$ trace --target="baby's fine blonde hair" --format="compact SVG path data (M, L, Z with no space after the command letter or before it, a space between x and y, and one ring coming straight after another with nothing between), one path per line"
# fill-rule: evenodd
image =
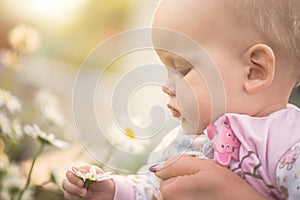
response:
M292 73L298 81L299 84L300 76L300 0L223 0L227 3L233 8L233 12L237 13L237 17L241 17L243 20L247 20L245 26L250 24L251 28L252 28L259 34L274 48L285 54L288 58L290 63L288 64L292 66Z

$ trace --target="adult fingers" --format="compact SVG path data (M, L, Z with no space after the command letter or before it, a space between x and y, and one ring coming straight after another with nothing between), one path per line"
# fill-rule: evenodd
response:
M193 183L193 179L192 181L194 175L189 175L185 176L180 176L172 178L166 180L161 182L160 189L161 195L163 198L161 199L168 200L173 200L190 199L190 196L192 196L193 190L192 191L193 185L190 183ZM196 197L195 195L195 199L197 199Z
M201 170L195 174L179 176L162 181L160 187L160 191L164 199L165 200L180 200L182 199L189 200L206 199L204 200L227 199L266 199L261 196L244 180L230 170L215 163L210 163L210 169L205 170ZM233 188L238 188L237 190L233 190Z
M160 179L164 180L179 176L186 175L194 174L202 170L206 170L211 168L210 165L215 162L214 161L206 159L201 159L189 156L180 156L175 161L169 162L161 169L158 169L155 173Z

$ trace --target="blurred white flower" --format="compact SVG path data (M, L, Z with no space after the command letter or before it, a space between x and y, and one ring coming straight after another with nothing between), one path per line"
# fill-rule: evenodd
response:
M2 182L3 184L0 193L0 199L6 200L15 199L24 186L26 181L25 180L23 176L22 178L21 171L21 170L19 166L14 164L11 164L6 175L3 177ZM30 190L26 190L23 196L22 200L32 200L33 198L33 192Z
M19 139L23 136L23 132L22 127L18 119L13 119L11 123L11 128L13 137L15 140Z
M2 50L0 53L0 64L1 64L5 67L12 69L17 70L21 69L21 65L19 65L20 59L20 55L14 51L10 50Z
M41 36L40 36L39 32L32 28L26 25L21 24L16 26L9 32L8 37L9 44L13 47L12 48L21 54L27 54L32 52L38 48L40 44L41 40Z
M3 113L0 113L0 133L2 133L4 135L11 137L12 133L12 131L10 125L10 121L8 117Z
M14 96L8 91L1 89L0 90L0 109L2 106L6 106L11 113L13 113L17 112L21 110L21 104L18 98Z
M56 139L54 135L50 133L48 134L44 132L35 124L33 126L27 125L24 126L24 133L25 133L35 139L45 144L48 144L62 149L68 146L68 143L64 141Z
M151 142L147 139L139 138L135 135L137 135L137 131L133 128L131 123L126 123L128 124L127 126L124 119L122 122L122 126L125 127L125 130L121 130L120 128L113 124L109 127L107 133L106 131L105 135L111 143L112 144L117 147L125 151L132 153L145 153L147 147L150 143ZM136 118L134 121L138 121Z
M44 89L41 89L37 94L35 98L35 100L40 109L41 112L45 119L51 123L55 124L60 126L64 124L65 120L65 119L63 115L60 111L59 106L59 102L55 95L52 93Z
M99 182L100 181L106 180L111 178L111 172L99 173L97 173L97 167L92 165L91 164L89 172L84 173L79 170L80 166L78 166L74 165L69 162L65 163L67 164L68 170L74 174L78 177L82 179L83 179L84 183L86 180Z
M4 135L9 137L15 142L17 142L23 135L22 127L18 119L13 119L12 121L7 117L5 113L0 112L0 132Z

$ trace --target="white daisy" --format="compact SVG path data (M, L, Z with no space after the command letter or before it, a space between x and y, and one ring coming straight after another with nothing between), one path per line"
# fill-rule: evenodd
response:
M10 50L2 50L0 53L0 64L1 64L5 67L16 70L20 70L21 69L21 65L19 65L20 60L20 56L17 52Z
M51 133L48 134L44 132L35 124L33 126L27 125L24 126L24 133L25 133L35 139L45 144L49 144L50 145L55 146L62 149L68 146L68 143L64 141L56 139L54 135Z
M32 52L38 48L40 44L41 40L41 37L39 33L34 29L28 26L24 25L21 24L16 26L9 32L8 37L9 44L13 47L12 48L22 54L27 54Z
M51 123L61 126L65 122L65 118L64 117L60 111L59 105L59 101L58 100L54 94L44 89L38 92L35 98L35 100L40 109L41 112L45 119Z
M5 106L6 106L11 113L13 113L17 112L21 110L21 104L18 98L12 95L9 91L1 89L0 90L0 107Z
M11 125L12 135L15 140L17 140L21 138L22 138L23 134L22 126L21 125L18 119L13 119L11 123Z
M0 133L2 133L4 135L9 137L15 142L19 141L20 137L21 139L23 135L22 127L21 124L20 124L18 119L13 119L12 121L7 117L5 113L1 113L0 111Z
M106 138L107 137L111 144L125 151L132 153L145 153L145 152L151 141L148 139L140 138L136 136L142 134L137 134L137 130L136 130L132 127L131 123L125 123L125 119L124 121L123 119L122 126L126 128L123 130L115 125L116 124L112 124L109 128L108 126L108 130L105 134ZM137 118L134 121L138 122ZM128 126L125 125L128 124Z
M0 199L8 199L6 200L12 199L16 199L16 198L19 194L19 193L23 188L25 184L26 181L23 176L22 178L21 171L21 170L19 166L15 164L11 164L8 170L6 175L3 177L2 182L6 184L3 184L0 193ZM32 192L30 189L28 191L27 189L23 195L23 196L22 200L29 200L33 199Z
M82 179L83 179L84 183L86 180L91 181L98 182L109 179L113 176L110 175L113 173L109 172L101 173L97 173L97 167L92 165L91 164L89 172L85 173L79 170L81 166L77 166L72 164L73 163L67 162L66 164L69 171L76 175L78 177Z
M11 137L12 135L12 131L10 126L10 122L9 118L4 114L6 113L0 113L0 133L2 133L4 135Z

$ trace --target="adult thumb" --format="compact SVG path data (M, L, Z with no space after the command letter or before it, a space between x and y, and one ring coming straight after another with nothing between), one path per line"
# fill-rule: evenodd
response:
M190 156L179 156L177 157L172 159L168 161L162 166L152 166L150 170L154 172L159 179L166 180L174 177L181 176L194 174L204 169L203 168L203 163L207 162L209 160L205 159L201 159Z

